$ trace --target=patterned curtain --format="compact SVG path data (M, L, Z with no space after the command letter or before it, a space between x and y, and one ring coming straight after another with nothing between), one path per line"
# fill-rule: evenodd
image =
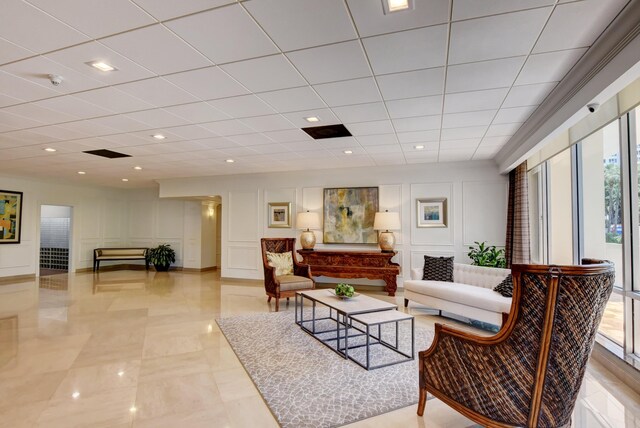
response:
M526 162L524 162L509 173L509 195L508 204L506 245L505 252L507 268L510 268L512 264L526 264L530 263L530 242L529 219L528 192L528 179Z

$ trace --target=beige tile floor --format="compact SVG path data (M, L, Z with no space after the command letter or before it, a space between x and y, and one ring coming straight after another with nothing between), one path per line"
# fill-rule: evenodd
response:
M138 271L111 271L95 275L88 273L49 276L33 281L0 285L0 427L181 427L276 427L277 423L215 323L215 318L273 310L266 302L262 288L258 282L221 281L216 273L161 273ZM640 398L597 363L589 367L574 415L576 427L640 427ZM473 424L436 399L428 401L426 417L417 417L413 406L355 423L350 427L467 427ZM412 309L420 324L430 326L441 319L424 310ZM283 305L283 310L293 311L292 306ZM370 293L385 299L382 293Z

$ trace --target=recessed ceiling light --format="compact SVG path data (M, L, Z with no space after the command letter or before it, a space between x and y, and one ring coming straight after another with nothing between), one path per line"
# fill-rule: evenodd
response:
M396 12L412 8L412 0L383 0L383 7L386 13Z
M424 145L418 145L414 146L415 149L420 150L424 149Z
M139 166L134 166L133 169L136 170L142 170L143 168Z
M89 65L99 70L105 72L114 71L118 70L116 68L102 61L96 61L87 63Z
M154 138L160 140L164 140L166 137L164 135L160 134L155 134L151 136Z
M48 148L43 149L48 152L56 152L57 150L53 148L48 147Z
M121 370L117 373L119 377L122 377L124 375L124 371Z
M319 122L320 120L319 118L315 116L310 116L312 117L305 117L304 119L308 122L314 123L315 122Z
M122 178L123 183L124 182L128 182L129 180L126 178Z
M77 174L81 175L85 175L87 173L84 171L78 171Z
M136 413L137 409L135 406L131 406L133 407L130 407L129 411L132 413Z
M226 162L229 163L233 163L236 162L232 159L226 159Z
M72 397L73 399L77 399L80 395L81 394L77 391L76 391L72 393Z
M351 150L344 150L343 154L344 153L347 154L351 154L354 152Z

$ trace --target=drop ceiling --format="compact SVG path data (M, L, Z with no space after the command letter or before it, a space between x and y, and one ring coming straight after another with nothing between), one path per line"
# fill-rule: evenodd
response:
M240 2L220 0L57 0L4 0L0 23L0 150L2 172L118 187L152 186L155 179L328 168L492 159L582 56L625 5L627 0L552 1L548 0L415 0L415 9L384 15L381 0L252 0ZM301 130L312 115L319 118L318 126L344 124L353 136L315 141ZM82 152L104 148L132 156L118 159L102 159ZM117 68L115 72L101 72L86 64L99 59ZM58 87L51 84L47 75L56 73L65 79ZM151 137L157 133L167 137L161 141Z

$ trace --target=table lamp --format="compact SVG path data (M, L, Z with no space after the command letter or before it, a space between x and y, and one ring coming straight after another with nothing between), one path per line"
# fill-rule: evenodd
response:
M306 229L300 236L300 243L303 250L313 250L313 248L316 243L316 237L314 232L309 229L320 229L320 221L319 214L315 212L311 212L307 211L298 213L296 219L296 227L299 229Z
M401 228L399 213L386 210L383 212L376 212L374 220L374 230L380 230L378 241L380 248L383 252L392 252L395 244L395 235L389 230L400 230Z

